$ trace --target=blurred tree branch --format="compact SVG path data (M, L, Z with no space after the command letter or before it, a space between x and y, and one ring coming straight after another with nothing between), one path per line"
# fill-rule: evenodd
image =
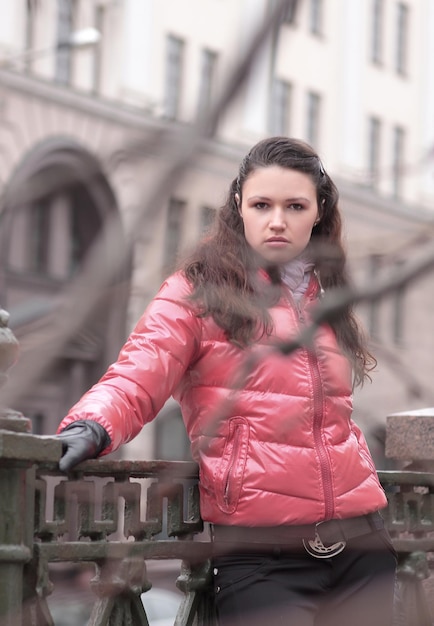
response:
M430 245L427 250L419 254L389 273L387 277L378 278L358 287L350 287L346 289L336 289L330 290L325 293L320 305L314 313L312 324L302 331L298 337L290 342L281 344L279 348L283 354L287 354L304 345L309 344L316 330L321 324L329 322L348 306L364 302L373 302L381 299L420 278L428 272L434 270L434 249Z
M108 219L93 247L82 272L70 286L57 306L50 315L50 323L45 331L31 334L22 342L20 359L11 372L9 384L2 390L1 404L13 406L22 394L29 391L59 354L69 338L73 336L87 319L112 283L113 279L126 261L136 237L143 227L145 220L152 220L160 209L161 199L167 196L168 191L174 188L189 167L199 156L202 143L213 136L219 119L245 82L261 48L288 10L296 11L298 0L281 0L263 22L230 74L221 94L204 119L191 126L169 130L154 136L153 142L157 140L160 154L164 156L164 163L154 181L152 188L147 190L147 200L129 228L125 245L121 245L118 230L119 226ZM127 156L131 151L131 156L146 152L147 141L126 146L123 151ZM18 201L32 200L35 194L44 193L44 189L32 189L29 184ZM48 169L43 182L53 185ZM75 179L70 181L62 180L63 186L79 181ZM84 175L96 175L91 172ZM109 249L110 254L104 254Z
M146 199L129 227L125 245L121 245L118 231L119 225L108 220L101 235L96 242L82 272L72 283L47 318L50 322L44 331L31 334L22 342L20 359L12 371L9 384L2 389L2 403L13 406L22 394L36 384L46 370L62 351L63 346L80 328L95 308L127 259L136 240L145 226L145 222L156 217L160 209L162 200L181 179L189 167L199 158L201 150L215 133L219 120L244 83L262 46L281 23L283 15L289 10L296 12L298 0L287 0L278 3L262 25L230 75L220 96L206 117L191 126L166 130L158 129L149 137L129 143L109 157L108 165L114 167L123 160L132 161L154 152L163 157L164 164L146 194ZM363 302L374 302L415 281L434 268L434 251L430 249L414 257L387 276L357 287L327 292L316 312L312 324L301 332L293 341L273 347L286 355L310 343L319 325L329 322L345 307ZM75 172L71 179L53 180L47 167L43 177L22 188L13 200L16 207L68 185L79 182L91 182L97 171ZM251 369L264 352L259 351L247 359L233 386L234 392L242 387ZM395 372L405 377L405 368L395 368ZM322 250L319 254L329 254L332 263L333 251ZM412 388L420 391L422 387L413 380ZM419 233L414 242L420 248ZM218 407L220 418L225 407ZM428 235L426 228L421 235Z
M288 342L281 342L274 346L268 346L247 356L232 386L232 392L219 411L215 411L215 418L216 422L226 413L254 367L265 355L276 350L287 356L298 349L310 345L319 326L333 320L344 308L363 302L375 302L417 280L427 273L434 270L434 249L430 245L428 249L395 270L385 278L380 278L367 284L356 287L349 287L345 289L337 289L328 291L313 314L311 323L305 327L294 339ZM411 376L411 386L419 394L424 388ZM400 376L405 375L406 370L400 369ZM395 373L400 368L394 367ZM387 356L390 361L390 352ZM434 396L430 392L429 397Z

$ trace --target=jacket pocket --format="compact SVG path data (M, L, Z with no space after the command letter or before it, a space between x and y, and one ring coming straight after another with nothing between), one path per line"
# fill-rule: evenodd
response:
M229 420L229 432L226 440L222 457L215 474L215 482L217 502L220 509L225 513L230 514L234 513L237 507L243 480L247 458L249 439L249 427L248 423L244 418L236 417Z

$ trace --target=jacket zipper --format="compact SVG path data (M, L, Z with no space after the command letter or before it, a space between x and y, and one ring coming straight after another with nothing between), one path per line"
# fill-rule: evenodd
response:
M334 509L331 471L326 447L322 439L323 405L323 394L317 359L316 355L308 350L307 353L313 387L314 409L313 430L315 446L319 455L324 494L325 511L324 520L332 519Z
M227 469L225 478L224 483L224 497L223 495L225 505L229 507L229 501L231 478L232 472L235 462L238 457L238 454L240 443L241 425L237 424L235 427L233 438L233 445L229 464Z
M310 349L304 348L307 355L313 388L314 411L313 426L314 443L320 459L320 467L324 493L325 513L324 520L332 519L334 511L332 481L330 466L327 451L321 435L323 416L323 390L318 365L318 360L312 345ZM291 293L288 288L289 300L292 306L297 313L299 322L302 326L306 323L301 304L295 301ZM307 298L303 297L302 302Z

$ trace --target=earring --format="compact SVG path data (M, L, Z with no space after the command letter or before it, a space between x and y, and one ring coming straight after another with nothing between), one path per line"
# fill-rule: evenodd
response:
M314 222L314 226L318 225L320 221L320 218L319 218Z

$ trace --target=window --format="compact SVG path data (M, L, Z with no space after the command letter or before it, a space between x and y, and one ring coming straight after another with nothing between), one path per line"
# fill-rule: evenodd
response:
M170 119L177 119L179 112L179 107L181 91L182 70L183 66L184 46L184 42L175 36L169 35L167 39L166 74L165 99L165 116Z
M103 49L101 44L93 47L93 73L92 88L95 93L99 93L101 90L101 84L103 64ZM95 27L102 37L104 43L106 13L106 6L98 5L95 10Z
M202 232L207 232L210 228L214 221L216 214L216 209L206 206L201 208L201 228Z
M392 329L393 335L392 337L393 341L398 347L404 345L405 307L406 287L402 286L394 292L392 301L393 303L392 316L393 314ZM404 259L395 259L395 268L397 269L404 264Z
M290 1L292 2L287 3L286 9L285 9L283 17L283 23L288 24L294 24L295 22L296 13L297 5L297 1L295 0Z
M63 226L58 225L56 229L57 235L60 238L60 232L65 231L68 233L68 254L65 253L65 264L68 274L71 275L80 269L87 255L91 249L97 235L101 228L100 217L95 209L94 200L86 187L82 185L75 185L69 192L68 196L64 198L62 203L60 198L57 199L56 213L58 214L58 222L63 221ZM62 221L60 215L63 204L64 215Z
M409 11L407 5L403 3L398 3L397 8L396 37L396 46L395 69L400 74L405 74L407 70L408 37L409 17Z
M320 119L321 98L319 94L310 91L307 96L307 117L306 140L313 146L318 146L319 141Z
M404 161L405 139L405 132L402 127L396 126L393 132L393 195L396 199L400 197L402 190L402 185Z
M376 188L378 184L379 174L381 131L381 121L375 117L371 117L369 121L368 157L369 183L371 187Z
M68 41L73 31L73 22L74 4L73 0L57 0L57 44L59 45ZM58 48L56 56L55 80L62 84L69 84L71 76L71 66L72 52L69 46L65 45Z
M318 35L322 34L323 8L323 0L310 0L310 11L309 22L310 32L313 34Z
M215 74L217 59L217 54L211 50L203 49L201 55L200 81L199 84L198 109L197 113L199 117L203 117L208 111L210 107L215 79Z
M390 340L398 347L402 346L404 342L405 318L405 307L406 287L401 287L392 294L391 301L391 306L390 311L384 309L382 301L376 300L372 301L369 305L368 314L368 327L371 337L378 340L382 335L385 327L391 334ZM368 269L370 282L374 282L380 280L385 277L389 269L390 263L383 255L377 253L370 255ZM396 270L403 263L403 259L397 258L393 261Z
M45 426L46 420L46 416L41 412L37 412L30 416L32 424L32 433L38 435L43 435L46 431Z
M26 50L32 50L35 46L35 29L36 11L37 7L34 1L27 1L26 21L25 44ZM26 58L26 70L29 71L31 70L31 58Z
M93 198L82 184L70 186L67 192L51 194L42 198L35 199L32 203L19 207L15 212L9 232L10 244L8 258L6 262L8 270L14 275L28 276L31 281L37 276L50 281L65 281L80 269L100 229L100 217L92 202Z
M188 438L180 409L178 405L164 407L158 416L156 422L155 453L155 458L175 461L191 461L190 443Z
M378 64L382 62L383 48L384 11L384 0L372 0L372 18L371 41L371 61Z
M48 273L50 232L51 210L51 203L48 199L38 201L31 207L30 218L28 223L29 227L29 268L32 272L44 274Z
M32 273L63 280L70 276L78 269L88 248L84 240L83 231L87 230L92 233L92 220L88 213L89 203L82 194L75 202L76 189L67 194L56 194L37 201L28 207L28 215L26 231L27 235L26 241L27 259L21 269L27 270ZM14 264L18 270L21 264L17 264L15 259Z
M168 271L172 271L176 263L179 247L179 243L181 236L186 205L185 201L175 198L171 198L169 202L167 216L165 241L164 250L164 263L165 267Z
M272 87L269 126L269 130L272 135L287 135L289 131L290 108L292 87L288 82L278 79L274 79Z
M83 259L84 255L82 231L82 223L83 217L82 212L78 206L76 207L73 205L70 210L70 245L69 264L69 268L71 275L75 274L78 270Z
M379 300L373 300L369 306L369 315L368 326L370 335L375 339L378 339L379 335ZM382 256L378 254L373 254L369 256L369 264L368 269L370 282L375 282L379 277L382 265Z

